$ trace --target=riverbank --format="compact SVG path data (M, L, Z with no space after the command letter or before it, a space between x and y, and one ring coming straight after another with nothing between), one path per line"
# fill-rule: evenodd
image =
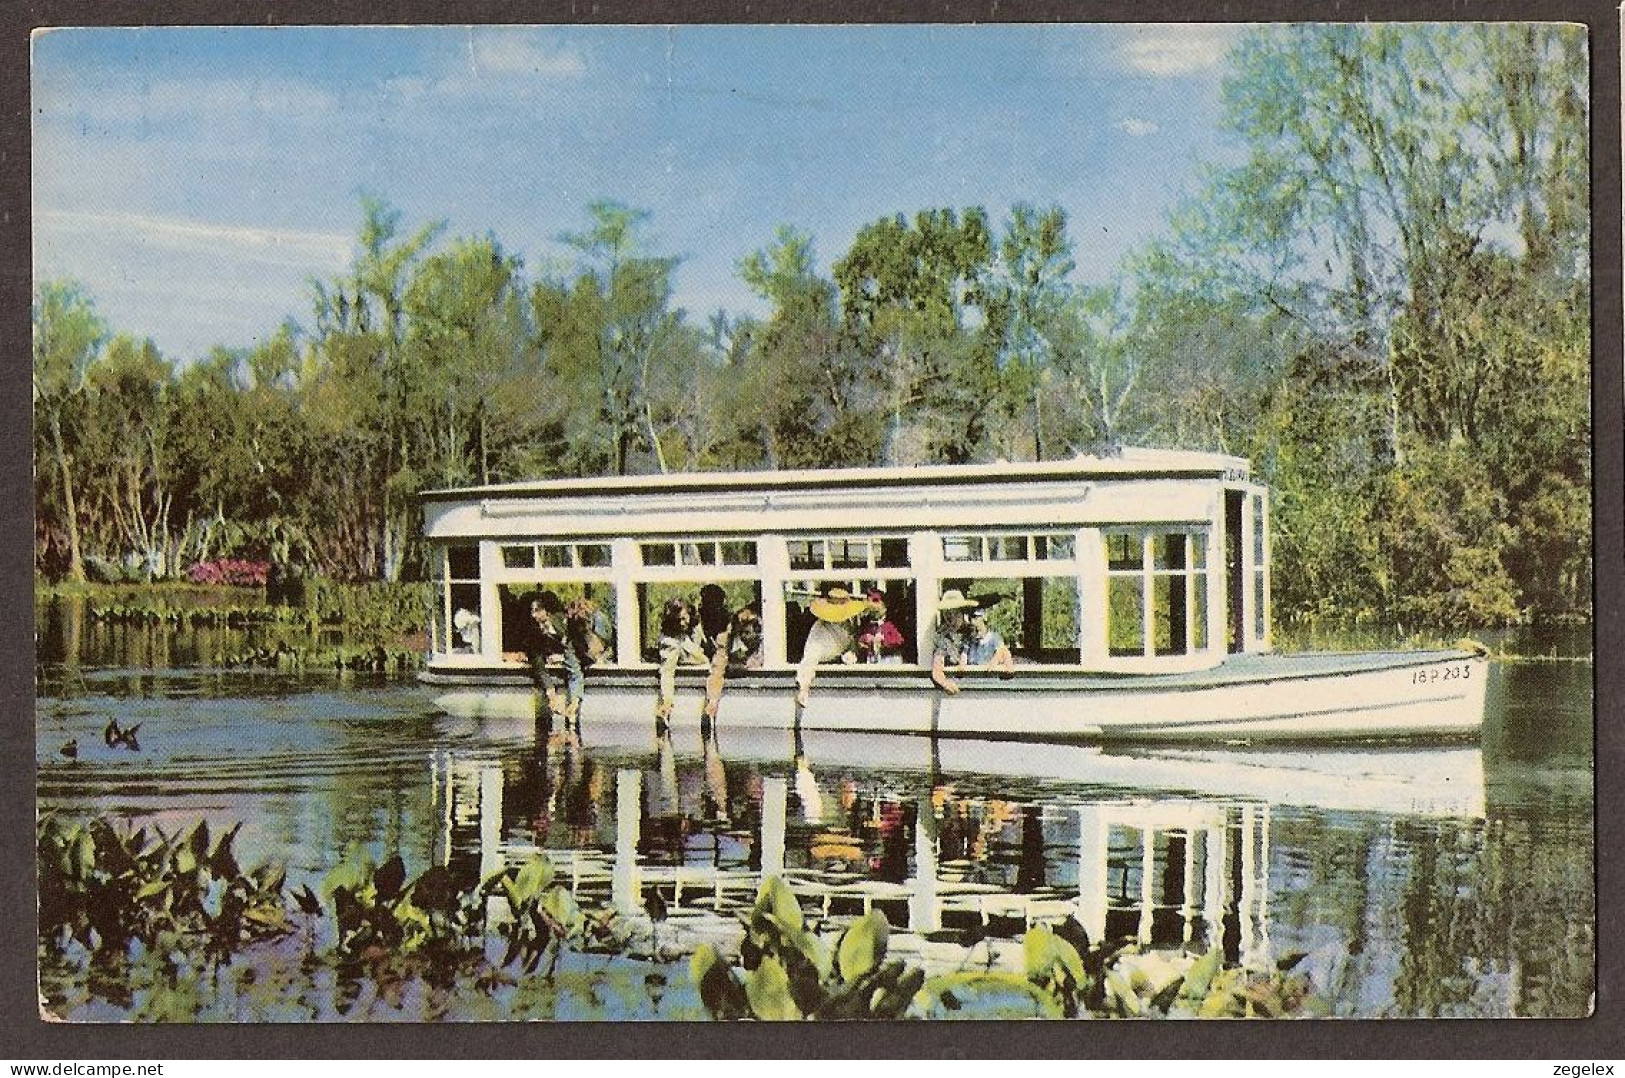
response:
M318 665L356 669L416 669L427 647L428 589L423 583L345 583L318 579L306 580L273 600L265 588L175 581L144 584L52 583L36 579L35 596L36 635L42 660L71 661L95 637L97 646L128 654L137 666L151 653L167 655L176 647L203 662L226 666L260 666L295 669Z

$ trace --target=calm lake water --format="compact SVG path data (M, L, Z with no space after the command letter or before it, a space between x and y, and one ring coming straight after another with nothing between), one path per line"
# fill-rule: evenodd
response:
M657 738L651 728L587 726L581 735L441 715L430 691L399 675L228 670L210 664L247 648L229 633L88 626L54 608L40 610L36 751L39 808L75 816L108 813L173 829L203 817L215 825L243 821L239 859L282 861L294 882L317 879L357 843L379 858L398 851L414 873L439 862L472 876L540 847L554 852L583 894L625 901L657 888L698 936L750 899L763 869L792 877L810 905L837 917L871 905L930 940L969 944L983 936L1018 938L1027 919L1075 909L1084 921L1170 945L1202 937L1222 944L1233 959L1262 965L1295 951L1337 1016L1585 1016L1594 986L1592 666L1587 660L1496 663L1481 747L1307 751L1139 752L882 736L730 731ZM102 745L107 718L141 726L139 754ZM582 1004L572 1017L652 1017L633 1001ZM1587 633L1531 644L1528 653L1588 656ZM70 737L80 746L77 761L58 753Z

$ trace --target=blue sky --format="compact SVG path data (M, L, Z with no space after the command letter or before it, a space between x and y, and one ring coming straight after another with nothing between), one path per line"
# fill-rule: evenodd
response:
M1221 26L1001 26L210 28L117 28L47 31L33 45L35 274L78 278L117 331L152 337L173 359L189 360L217 344L245 348L289 317L309 324L309 277L330 277L349 264L363 190L399 207L408 227L444 218L448 236L491 234L524 260L531 277L568 253L557 236L585 225L587 202L608 197L652 212L646 236L654 253L681 255L675 301L696 316L763 311L734 268L785 223L811 235L824 268L844 252L859 227L879 216L937 206L983 206L1000 222L1017 200L1066 209L1082 280L1105 280L1125 254L1164 229L1168 209L1197 186L1197 165L1225 153L1218 122L1221 63L1238 30Z

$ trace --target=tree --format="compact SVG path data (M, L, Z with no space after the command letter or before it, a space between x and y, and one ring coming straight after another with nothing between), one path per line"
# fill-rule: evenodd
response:
M400 213L372 195L362 198L362 222L358 236L358 250L349 274L326 284L313 282L316 330L312 345L310 379L316 433L327 441L331 499L324 522L344 552L329 567L342 575L398 580L414 532L413 497L424 475L412 441L420 422L412 413L410 396L421 372L410 369L405 343L406 323L405 292L411 269L443 226L430 222L402 240Z
M646 255L639 232L650 214L607 199L587 206L592 225L584 232L566 234L560 238L578 253L578 274L573 283L554 280L540 285L534 300L537 320L559 381L565 385L579 377L596 389L595 415L606 442L605 464L617 475L628 474L631 452L639 446L653 454L658 470L665 470L651 410L650 375L661 351L673 346L682 315L669 309L672 276L678 259Z
M739 261L740 278L772 306L766 321L745 320L735 327L723 397L728 413L736 419L737 463L747 466L784 467L828 467L876 463L880 449L883 413L870 401L864 371L841 324L836 284L818 274L812 238L782 224L770 244Z
M861 228L847 254L833 268L841 293L845 325L880 390L888 418L882 457L888 464L915 463L928 459L969 460L983 443L989 416L998 401L989 384L1001 351L1009 316L1003 297L989 287L994 250L985 210L971 207L961 215L950 209L922 210L910 225L901 215L880 219ZM966 323L967 310L975 310L977 326L971 331Z
M50 280L37 285L32 315L32 394L38 429L43 429L45 447L56 468L61 505L60 523L66 534L68 550L67 577L81 583L85 578L77 496L78 485L74 457L69 451L69 436L85 402L90 366L108 335L107 327L77 283L66 280Z
M499 413L501 383L520 375L528 353L529 334L519 290L520 259L505 254L493 238L459 240L447 250L427 257L418 265L404 299L410 325L406 347L415 378L407 393L412 413L435 419L420 426L425 470L445 484L492 481L493 426L503 426L506 418Z
M1043 398L1046 379L1051 373L1052 338L1073 291L1068 279L1075 267L1064 211L1056 205L1041 211L1024 202L1014 205L999 246L1002 274L996 286L1009 319L1004 360L1008 367L1007 384L1011 391L1010 417L1014 426L1030 421L1033 460L1045 458ZM1030 416L1023 414L1030 405Z
M118 334L88 371L87 382L91 390L89 420L79 442L99 464L91 489L98 517L111 524L110 544L138 557L147 580L165 577L172 572L174 550L170 517L175 495L167 443L174 370L150 339L139 341Z

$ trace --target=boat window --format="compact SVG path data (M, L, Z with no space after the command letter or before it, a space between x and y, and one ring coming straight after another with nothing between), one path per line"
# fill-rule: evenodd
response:
M757 564L757 545L754 541L734 540L689 540L677 542L641 543L642 564L646 567L697 567L730 566L749 567ZM595 564L587 559L597 556L584 549L581 553L583 565ZM606 543L602 548L603 565L609 565L609 548Z
M479 554L477 545L451 546L447 548L447 554L450 578L460 580L479 580Z
M723 564L733 566L753 566L757 564L757 552L756 543L745 541L730 541L720 543L721 559Z
M710 581L688 580L641 581L637 586L639 656L646 662L660 662L661 616L668 602L679 598L689 604L693 624L697 624L701 589L713 584L722 588L730 616L744 606L751 606L760 612L761 584L754 580L726 580Z
M431 618L432 648L438 652L474 653L480 650L480 611L479 552L476 544L444 547L441 556L433 558L436 600Z
M711 542L691 542L678 545L679 562L685 566L693 566L712 565L716 564L716 544Z
M1107 644L1109 654L1120 657L1181 655L1208 649L1207 538L1205 531L1136 530L1105 533L1108 573L1107 598Z
M970 534L950 534L943 537L943 556L945 561L958 563L973 562L1069 561L1075 558L1075 536L1070 533L985 533L980 535Z
M571 580L542 580L499 584L501 648L505 658L522 660L535 634L535 624L529 609L534 597L544 591L551 591L558 597L573 621L569 628L576 635L577 647L585 647L592 662L606 665L615 662L615 587L607 582Z
M943 590L955 590L976 601L980 608L986 610L989 627L1002 639L1018 662L1076 664L1079 658L1079 591L1077 578L1070 576L1028 576L1024 577L984 577L944 580Z
M641 548L643 565L648 566L676 566L676 546L671 543L645 543Z
M1039 560L1071 560L1075 558L1076 541L1075 536L1067 534L1040 536L1036 551L1036 555Z
M867 540L855 539L832 539L828 544L830 559L829 568L836 569L868 568L870 564L870 545Z
M825 557L825 543L821 540L790 540L787 544L791 570L822 570L827 568Z
M1252 499L1253 515L1253 637L1262 642L1268 635L1267 577L1268 566L1265 498L1255 495Z
M518 545L504 545L500 549L503 569L538 569L609 568L611 564L610 543L543 542Z
M982 561L982 539L962 536L944 536L944 559L951 562Z
M787 582L784 591L785 623L785 654L791 663L799 662L805 654L805 644L816 618L811 609L811 602L829 586L840 586L853 596L862 597L876 591L881 594L885 610L884 617L897 631L901 643L886 643L896 638L886 631L865 633L872 623L878 628L879 612L865 613L848 623L854 645L852 652L856 663L893 664L912 664L918 662L918 630L915 613L916 584L912 579L881 579L855 577L832 580ZM873 644L867 649L855 645L862 636Z
M909 563L907 539L900 537L855 536L831 536L818 538L789 539L786 543L792 572L824 572L845 570L908 569Z

